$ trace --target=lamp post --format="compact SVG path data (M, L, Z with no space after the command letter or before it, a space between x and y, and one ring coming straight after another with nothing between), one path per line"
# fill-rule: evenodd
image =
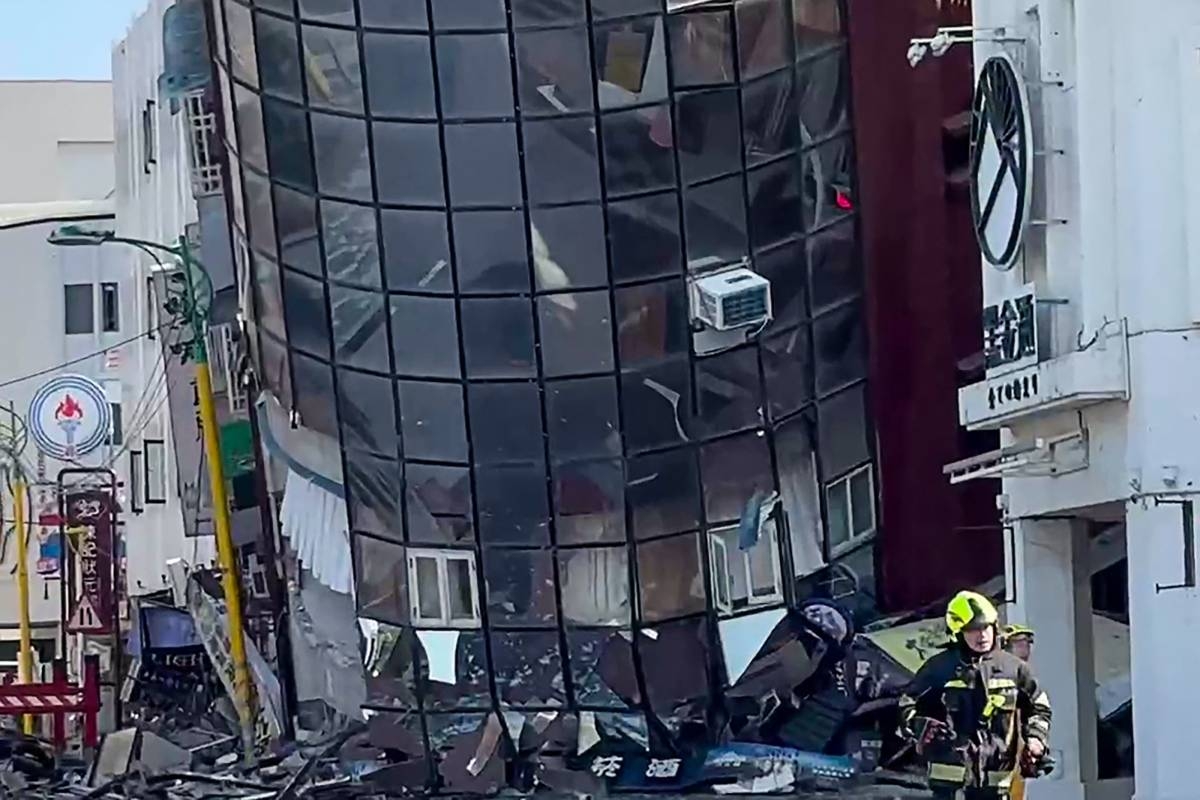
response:
M223 592L229 619L230 637L230 654L234 669L234 683L244 753L248 760L253 753L254 731L252 686L246 653L238 569L231 529L229 505L220 447L220 440L207 353L207 325L212 296L212 284L202 265L192 256L186 237L181 237L174 246L144 240L117 236L113 231L92 230L66 224L47 237L50 244L60 246L96 246L112 243L129 245L147 252L161 265L157 252L166 253L182 262L183 293L168 303L168 308L183 318L189 327L193 338L187 344L186 355L194 364L205 456L211 488L215 531L222 574ZM208 285L208 303L200 304L195 282L197 272Z

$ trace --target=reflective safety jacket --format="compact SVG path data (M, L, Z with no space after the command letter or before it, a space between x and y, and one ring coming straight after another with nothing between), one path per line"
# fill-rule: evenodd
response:
M982 656L960 646L941 652L927 661L907 688L900 701L902 735L914 738L918 717L928 718L946 726L922 750L928 761L930 782L960 786L1008 788L1013 776L1021 743L1035 738L1048 745L1051 711L1048 695L1040 689L1029 666L1014 655L998 649Z

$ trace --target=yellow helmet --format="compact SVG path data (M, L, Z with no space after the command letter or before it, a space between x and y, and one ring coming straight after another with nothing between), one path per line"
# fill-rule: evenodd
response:
M972 591L961 591L948 604L946 612L946 623L951 635L957 637L965 628L980 626L995 625L998 621L998 613L995 607L989 599L983 595Z
M1034 630L1030 627L1019 624L1010 624L1004 628L1004 636L1007 640L1016 637L1027 636L1032 639L1035 634Z

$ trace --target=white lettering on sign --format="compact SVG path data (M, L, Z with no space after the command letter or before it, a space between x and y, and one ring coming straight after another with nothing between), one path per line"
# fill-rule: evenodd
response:
M622 756L602 756L596 758L593 762L591 768L591 772L598 777L607 778L615 778L618 774L623 762Z
M667 779L674 778L678 775L681 765L681 759L651 759L646 771L646 778L652 778Z

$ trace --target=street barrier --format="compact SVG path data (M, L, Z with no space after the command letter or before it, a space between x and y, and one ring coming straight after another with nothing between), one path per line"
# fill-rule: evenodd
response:
M67 681L65 661L59 660L54 661L52 681L48 683L0 685L0 716L53 715L53 742L57 751L64 751L66 744L66 714L77 713L83 716L83 744L85 748L96 748L99 744L98 719L101 703L99 657L88 655L84 657L82 686Z

